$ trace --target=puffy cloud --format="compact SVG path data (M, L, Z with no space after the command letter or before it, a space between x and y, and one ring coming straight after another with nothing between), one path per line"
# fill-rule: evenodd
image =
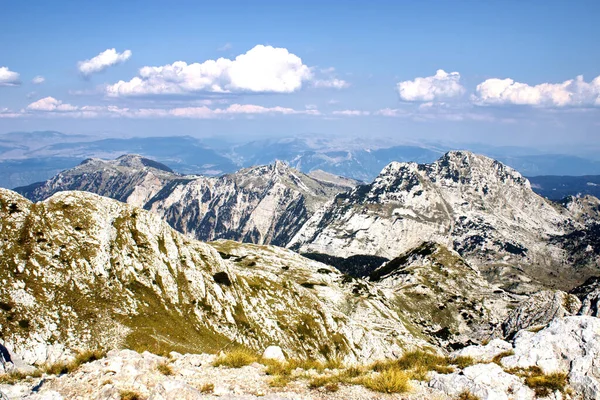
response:
M140 69L139 76L135 77L129 81L121 81L106 87L106 94L113 97L126 96L168 94L187 94L197 92L213 92L217 93L240 92L264 92L289 93L300 89L304 81L312 79L313 75L311 69L302 63L301 59L284 48L275 48L271 46L257 45L246 53L239 55L233 60L223 58L197 63L188 64L183 61L178 61L172 64L156 67L144 67Z
M434 76L424 77L419 77L413 80L399 82L397 85L399 95L402 100L412 102L428 102L460 96L465 92L465 88L460 83L460 74L457 72L448 73L439 68Z
M20 74L16 72L12 71L9 70L8 67L0 67L0 86L16 86L20 85Z
M573 107L600 106L600 75L589 83L585 82L583 76L560 83L544 83L533 86L515 81L509 78L504 79L492 78L480 83L476 88L476 93L470 97L474 103L480 105L502 105L506 104L557 107Z
M103 71L109 67L124 62L130 58L132 53L129 49L119 54L114 47L113 49L108 49L94 57L88 60L78 62L78 69L85 77L95 73Z
M65 103L52 97L46 97L30 104L27 106L27 110L36 111L54 111L65 112L74 111L78 109L78 107Z
M32 79L32 83L35 84L41 84L45 82L45 78L42 76L38 75Z
M332 113L333 115L350 116L366 116L370 115L370 111L354 110L341 110L339 111L333 111Z

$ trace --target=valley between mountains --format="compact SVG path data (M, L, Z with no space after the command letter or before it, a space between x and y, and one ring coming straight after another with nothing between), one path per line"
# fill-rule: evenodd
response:
M249 168L218 177L178 174L163 164L132 154L112 160L91 159L44 182L12 190L0 189L0 326L3 354L1 390L10 399L119 398L177 399L210 398L247 399L373 399L377 398L446 399L600 399L600 200L592 196L569 197L555 203L535 194L527 178L498 161L465 151L451 151L429 164L391 162L370 184L317 171L305 175L282 162ZM240 370L226 360L237 355L246 361ZM64 370L52 370L52 365L71 365Z

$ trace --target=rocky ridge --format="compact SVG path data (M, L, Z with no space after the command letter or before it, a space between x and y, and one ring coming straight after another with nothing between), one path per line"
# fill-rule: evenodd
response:
M152 160L135 155L125 155L113 160L89 159L73 169L64 171L48 181L15 190L33 201L41 201L60 191L71 190L84 190L151 210L161 216L172 226L181 232L200 240L228 239L261 244L285 245L307 219L327 201L338 193L347 190L355 185L355 181L316 171L314 178L293 169L283 162L276 162L271 165L248 168L221 177L183 176Z
M207 244L186 238L171 228L154 214L110 199L83 192L59 192L44 202L32 203L14 192L0 189L0 253L4 267L0 271L0 331L6 347L32 365L56 360L74 349L127 347L158 352L168 349L182 352L215 351L235 343L259 350L275 342L289 355L320 359L335 357L351 360L365 360L397 356L407 348L427 345L426 338L414 336L387 299L369 282L349 277L330 267L281 248L222 241Z

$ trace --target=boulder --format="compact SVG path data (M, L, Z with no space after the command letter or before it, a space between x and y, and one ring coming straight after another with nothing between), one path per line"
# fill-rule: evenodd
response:
M487 364L478 364L465 368L463 371L450 374L440 374L434 373L429 385L434 388L442 391L453 397L458 396L464 392L468 392L482 400L505 400L514 399L527 400L535 398L535 393L529 388L524 385L521 379L504 371L501 367L493 363Z
M282 350L279 346L268 346L263 353L262 357L263 359L274 360L284 362L286 359L284 354Z
M514 355L501 359L502 365L507 368L527 368L533 366L540 367L544 373L563 372L568 374L570 384L576 393L582 394L585 400L600 400L600 319L587 316L571 316L552 321L548 327L536 333L526 331L522 331L517 334L514 341Z

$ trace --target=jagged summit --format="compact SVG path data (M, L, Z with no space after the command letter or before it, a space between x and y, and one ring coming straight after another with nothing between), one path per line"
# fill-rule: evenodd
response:
M361 255L375 255L392 259L426 241L440 243L456 251L474 266L495 268L511 270L515 266L525 266L532 272L537 266L546 271L539 274L530 272L537 277L566 272L558 266L567 263L561 245L553 246L547 242L553 237L560 237L583 225L575 220L569 211L559 207L534 193L527 180L514 170L493 159L463 151L452 151L430 164L403 163L393 162L383 169L380 175L370 184L358 186L351 191L338 195L331 205L316 213L290 242L290 247L304 253L322 253L336 256ZM514 271L505 273L516 276L523 275L519 267Z

